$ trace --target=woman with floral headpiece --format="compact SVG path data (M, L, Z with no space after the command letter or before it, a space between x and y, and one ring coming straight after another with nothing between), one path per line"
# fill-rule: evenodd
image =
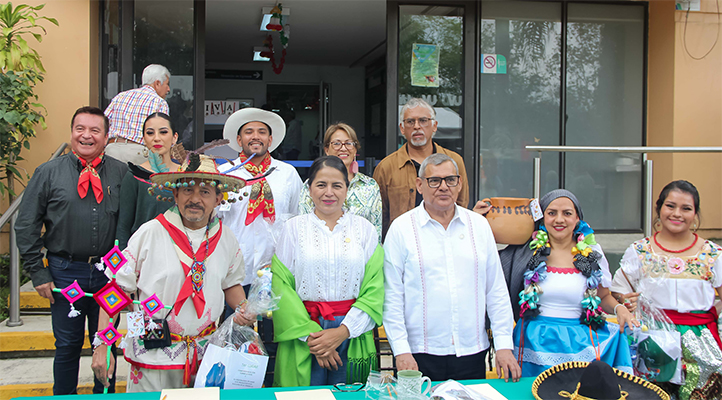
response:
M655 234L632 243L626 251L615 274L612 289L615 296L633 311L637 308L638 295L644 296L652 306L662 310L681 334L682 359L684 382L682 386L664 384L664 389L680 399L722 399L722 344L719 333L717 310L714 305L716 295L722 297L722 247L712 241L701 238L696 232L699 226L700 198L699 193L693 184L684 180L671 182L663 188L655 205L657 217Z
M532 251L523 274L523 289L518 294L520 309L520 317L514 332L514 351L522 368L522 376L536 376L552 366L569 361L586 361L601 360L618 369L631 373L632 369L629 347L625 337L619 334L625 326L639 325L629 311L617 302L608 289L612 282L607 261L599 262L603 259L601 248L596 242L592 228L582 220L583 214L578 201L572 192L559 188L548 193L539 200L544 215L525 251ZM606 322L603 312L617 315L619 325Z

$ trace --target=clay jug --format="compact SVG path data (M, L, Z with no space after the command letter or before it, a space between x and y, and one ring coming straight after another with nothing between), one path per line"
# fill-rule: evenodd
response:
M532 199L526 198L518 198L496 197L483 199L484 202L490 203L492 207L486 216L494 235L496 243L518 245L523 244L530 238L534 228L534 223L530 209L529 204Z

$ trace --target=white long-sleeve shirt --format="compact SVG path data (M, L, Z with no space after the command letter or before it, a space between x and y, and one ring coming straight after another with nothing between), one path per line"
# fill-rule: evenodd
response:
M276 250L276 256L295 277L296 291L301 301L331 302L349 300L358 298L367 263L373 254L378 244L378 237L374 226L364 218L347 212L340 218L332 232L325 223L312 212L291 219L286 222ZM376 324L367 313L353 306L342 322L349 330L350 338L354 338L374 328Z
M230 204L230 207L222 205L218 207L218 215L222 220L225 228L230 229L236 237L244 257L246 272L243 286L251 284L255 276L257 270L269 264L275 251L275 246L285 221L298 214L298 204L301 188L303 184L295 168L289 164L272 158L270 166L277 168L266 177L273 196L276 216L275 222L271 225L260 215L249 225L245 224L250 192L252 183L241 191L242 197L229 191L229 197L236 198L236 202ZM229 174L245 179L253 178L252 174L242 166ZM223 173L234 166L229 163L219 166L219 171ZM233 161L235 165L241 164L240 157Z
M384 270L385 278L384 327L394 354L417 353L464 356L479 353L489 347L484 318L488 312L496 349L513 349L512 333L513 315L509 297L491 228L484 217L456 205L454 217L446 229L426 212L423 202L420 206L398 217L391 225L384 244L385 256Z

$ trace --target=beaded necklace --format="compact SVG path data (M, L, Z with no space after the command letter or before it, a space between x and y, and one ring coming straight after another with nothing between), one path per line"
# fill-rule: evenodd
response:
M694 237L694 242L693 240L692 244L687 247L680 250L674 250L668 249L662 246L657 240L657 236L659 232L656 232L653 236L653 240L656 245L662 250L668 253L679 254L679 253L683 253L689 250L693 247L694 247L698 240L698 235L695 233L693 233Z
M206 225L205 236L205 253L202 261L197 261L196 255L193 251L193 246L185 226L183 226L188 242L190 248L193 262L191 266L191 278L194 291L199 293L202 289L204 284L204 276L206 271L205 262L207 259L209 251L209 234L210 222ZM204 245L202 241L201 246Z

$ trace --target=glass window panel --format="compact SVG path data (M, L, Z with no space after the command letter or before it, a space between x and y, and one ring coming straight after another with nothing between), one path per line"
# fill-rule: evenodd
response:
M561 30L561 5L557 3L519 2L484 2L482 6L480 53L502 55L507 61L507 74L480 73L480 152L481 170L479 186L479 198L490 197L531 197L533 193L533 154L523 149L527 145L559 145ZM542 194L559 186L559 153L545 153L542 158L541 189Z
M399 97L399 111L409 98L416 97L423 98L435 108L438 126L434 141L444 147L463 155L462 145L463 67L463 7L431 6L400 6L399 29L398 89ZM406 142L399 131L397 137L399 146Z
M179 138L187 149L196 148L193 144L194 93L193 86L194 56L194 15L193 0L166 0L162 1L138 1L134 2L135 28L133 51L133 65L134 83L140 87L143 68L150 64L162 64L171 72L171 91L167 98L174 129L179 133Z
M112 99L119 91L120 79L119 75L120 69L120 35L121 31L120 22L120 1L116 0L106 0L103 4L103 13L102 17L103 29L102 37L103 65L104 71L101 72L105 78L105 82L101 99L101 105L103 109L109 104Z
M639 146L643 144L643 98L644 6L630 5L569 4L567 32L567 74L566 85L567 103L566 144L572 146ZM641 227L642 175L640 155L607 153L567 153L565 168L566 187L577 195L584 209L585 218L595 229L612 230L636 230Z

